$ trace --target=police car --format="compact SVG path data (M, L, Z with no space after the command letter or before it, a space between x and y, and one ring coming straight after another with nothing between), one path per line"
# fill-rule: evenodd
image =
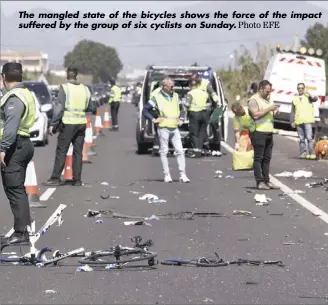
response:
M139 101L138 114L136 128L137 153L142 154L147 153L148 149L152 148L152 144L155 136L154 124L150 121L144 118L142 114L143 107L149 100L151 93L162 80L167 76L171 77L175 83L174 91L180 96L180 100L183 102L188 91L190 90L189 85L189 81L192 74L196 72L199 73L202 78L208 79L219 98L219 105L223 106L227 106L221 82L219 78L211 67L186 66L182 67L178 66L149 66L145 72L142 89ZM228 111L225 112L219 123L219 131L223 140L226 141L228 136ZM179 127L183 144L185 148L189 148L189 123L186 117L183 125ZM213 139L213 135L208 127L208 131L210 146Z

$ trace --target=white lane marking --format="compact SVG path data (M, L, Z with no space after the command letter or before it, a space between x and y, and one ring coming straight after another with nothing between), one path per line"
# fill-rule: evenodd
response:
M328 214L314 205L298 194L293 193L294 191L287 186L271 175L270 176L270 180L276 185L280 187L282 191L299 204L315 215L321 215L317 217L319 218L328 224ZM230 145L224 142L221 142L222 147L224 147L228 152L232 153L234 150Z
M55 192L56 188L48 188L40 197L40 201L46 201L51 197L54 192Z

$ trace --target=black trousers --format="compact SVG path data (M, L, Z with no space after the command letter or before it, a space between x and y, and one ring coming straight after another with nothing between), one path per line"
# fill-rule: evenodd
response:
M251 142L254 148L254 175L257 183L262 182L270 182L269 174L270 168L270 163L272 155L273 145L273 133L267 133L255 131L251 133Z
M64 124L59 128L60 132L58 136L55 161L51 179L59 179L65 166L66 156L71 143L73 144L73 159L72 163L73 179L75 181L81 180L82 167L83 149L86 127L86 124L75 124L77 125L69 124Z
M28 197L24 186L27 166L34 156L34 146L30 139L18 136L16 141L7 152L5 158L6 167L1 170L2 180L5 193L9 201L14 218L14 230L17 232L26 232L26 227L30 225L31 221L30 211Z
M114 102L110 103L111 114L112 120L112 126L114 127L118 127L118 115L120 104L120 102Z
M191 144L192 150L200 152L203 146L208 120L208 115L207 111L194 112L190 111L188 114L189 118L189 129Z

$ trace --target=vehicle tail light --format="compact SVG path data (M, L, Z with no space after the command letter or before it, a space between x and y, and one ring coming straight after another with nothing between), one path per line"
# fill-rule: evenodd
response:
M325 96L319 96L320 102L322 104L326 103L325 102Z

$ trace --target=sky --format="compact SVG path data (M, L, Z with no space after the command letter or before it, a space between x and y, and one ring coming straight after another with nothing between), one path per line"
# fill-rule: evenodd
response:
M141 6L143 10L147 9L152 10L157 10L159 11L167 9L173 9L176 7L186 5L185 1L106 1L98 2L100 6L96 5L97 1L60 1L61 3L65 2L65 6L68 11L72 11L76 10L76 3L79 2L78 9L84 11L90 10L92 11L96 11L95 7L98 7L100 11L125 10L138 10ZM46 8L50 10L56 11L58 8L58 1L5 1L1 0L1 10L8 16L14 13L19 10L23 7L27 10L38 8ZM328 10L328 1L305 1L307 2L323 8ZM203 1L190 1L189 2L200 3ZM113 3L115 3L115 8L113 8Z

